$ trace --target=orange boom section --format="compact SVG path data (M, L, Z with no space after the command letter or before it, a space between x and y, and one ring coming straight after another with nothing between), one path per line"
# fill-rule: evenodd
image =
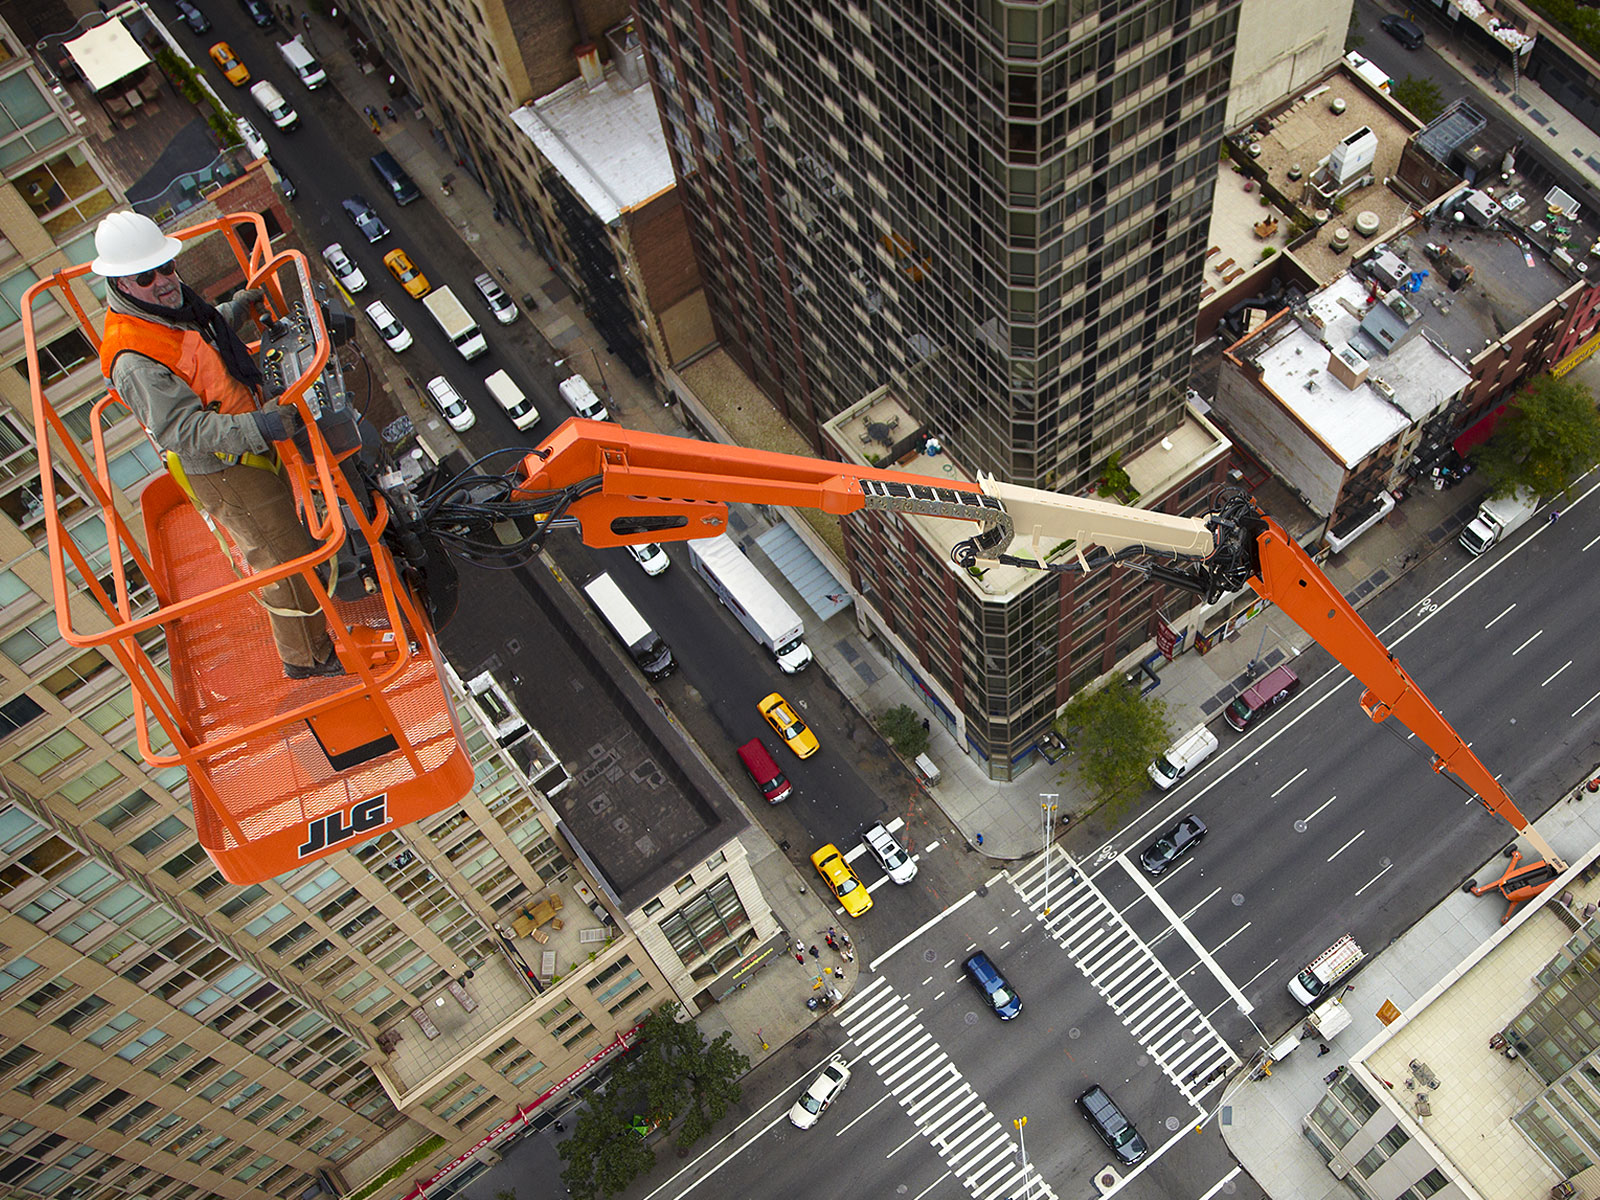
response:
M334 453L315 419L329 420L340 398L319 385L330 345L303 255L293 250L273 255L261 216L235 213L173 234L185 240L215 233L224 236L251 285L265 288L272 317L288 317L303 336L303 368L279 399L300 408L309 435L302 448L278 447L315 544L312 552L269 571L253 574L221 529L202 517L172 474L157 474L139 492L142 532L118 509L111 486L105 431L128 414L113 388L94 405L90 449L80 445L44 391L37 353L36 313L55 317L50 298L73 314L93 345L101 340L71 284L88 266L71 267L29 289L23 313L57 621L67 643L110 652L132 682L139 753L152 767L185 767L199 840L228 881L256 883L453 805L473 782L453 707L444 689L432 624L381 541L389 515L382 498L355 486L340 463L358 451L354 443ZM287 575L299 575L317 598L347 676L285 680L260 590ZM371 549L364 596L350 601L333 596L323 582L351 529ZM102 525L83 521L83 506L56 492L67 479L99 510L106 543L77 536ZM158 627L165 633L166 668L144 649ZM147 581L156 600L134 600L139 576ZM240 230L254 234L247 252Z

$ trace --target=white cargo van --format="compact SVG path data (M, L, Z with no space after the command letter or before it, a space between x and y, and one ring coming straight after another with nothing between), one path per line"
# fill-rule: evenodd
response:
M600 399L581 375L573 375L562 381L558 389L561 395L575 414L580 418L596 420L610 420L608 411Z
M485 387L511 420L516 429L522 431L541 421L541 414L504 369L495 372L485 378Z
M1288 991L1295 1000L1307 1007L1313 1006L1347 977L1364 958L1364 952L1351 935L1346 934L1315 959L1288 984Z
M623 644L638 667L650 680L659 680L673 673L677 665L666 642L652 630L648 623L623 593L608 573L602 573L582 587L585 593Z
M278 129L287 131L295 128L298 123L298 114L288 103L278 89L270 81L260 80L250 87L250 94L260 108Z
M308 89L314 90L326 84L326 75L320 64L307 48L300 37L297 36L284 43L277 44L281 55L286 63L302 81Z
M1218 738L1202 723L1184 735L1170 748L1148 766L1148 773L1157 786L1164 790L1171 788L1189 772L1211 755L1219 746Z

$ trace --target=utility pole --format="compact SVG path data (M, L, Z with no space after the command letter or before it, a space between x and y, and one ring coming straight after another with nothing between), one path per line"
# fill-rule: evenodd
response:
M1042 846L1045 859L1044 904L1043 915L1047 916L1051 913L1050 890L1051 858L1050 854L1051 844L1051 832L1054 816L1057 806L1054 802L1058 797L1059 793L1041 793L1041 803L1043 829L1042 836Z

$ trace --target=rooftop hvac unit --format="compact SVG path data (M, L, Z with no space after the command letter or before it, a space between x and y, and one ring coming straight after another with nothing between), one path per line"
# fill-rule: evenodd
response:
M1328 172L1335 184L1342 186L1369 171L1373 165L1379 142L1369 127L1363 126L1338 142L1333 149L1328 160Z

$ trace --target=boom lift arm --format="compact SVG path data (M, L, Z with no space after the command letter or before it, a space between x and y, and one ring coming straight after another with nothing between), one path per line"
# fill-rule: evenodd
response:
M1526 839L1550 864L1565 866L1475 754L1303 549L1244 492L1225 493L1217 509L1204 519L1178 517L993 481L919 481L915 474L664 436L598 422L570 420L522 463L512 496L540 510L531 549L553 528L576 527L586 545L601 547L712 536L725 531L729 501L814 508L841 515L868 509L978 522L982 529L953 548L957 565L1002 564L1049 570L1086 571L1115 561L1213 600L1247 586L1279 607L1365 685L1360 704L1375 723L1394 717L1431 748L1435 772L1451 775ZM1070 562L1046 562L1044 552L1065 542L1075 543Z

